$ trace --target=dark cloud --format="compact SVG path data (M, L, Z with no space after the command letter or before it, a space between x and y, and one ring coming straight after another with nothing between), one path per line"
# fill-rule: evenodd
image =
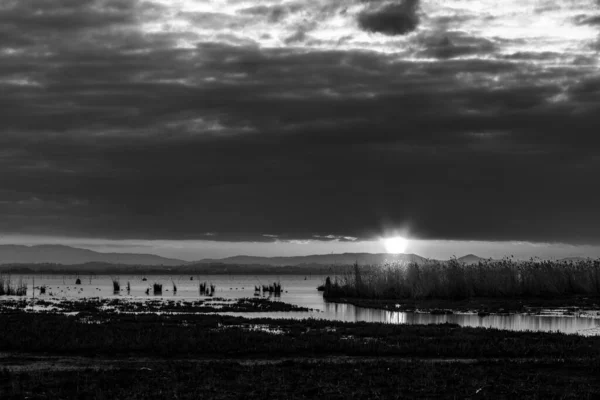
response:
M441 33L432 37L426 38L423 42L425 49L418 54L427 57L433 57L441 59L457 58L458 57L491 54L495 51L496 47L493 42L485 39L467 36L461 32L456 32L451 31Z
M595 183L599 174L600 85L594 72L568 65L539 69L540 54L522 52L510 59L457 57L494 52L494 47L479 39L449 33L450 39L428 49L442 62L401 61L396 55L362 51L311 51L203 42L190 49L175 46L182 33L151 34L140 30L137 16L150 6L130 1L115 15L110 2L61 2L72 18L89 13L99 13L89 24L81 22L76 32L63 33L49 10L47 21L32 15L36 2L20 2L0 11L0 21L29 21L24 40L1 39L0 49L12 49L0 55L0 122L0 225L2 232L115 238L243 240L264 241L304 239L341 240L369 238L403 226L418 238L598 242L600 217ZM21 32L20 22L9 22L0 29Z
M582 25L600 25L600 15L589 16L587 15L580 15L575 18L576 23Z
M363 30L380 33L387 35L404 35L413 31L418 27L419 19L417 12L418 4L418 0L403 0L399 2L373 2L373 5L369 7L357 16L359 25Z
M274 23L280 22L283 19L290 13L298 12L301 8L301 4L288 4L287 6L283 6L279 5L275 6L266 6L264 5L248 7L238 12L241 14L245 14L255 16L263 16L267 18L269 22Z
M306 40L306 31L303 29L299 29L297 32L287 38L286 37L285 43L288 44L293 44L298 42L302 42Z

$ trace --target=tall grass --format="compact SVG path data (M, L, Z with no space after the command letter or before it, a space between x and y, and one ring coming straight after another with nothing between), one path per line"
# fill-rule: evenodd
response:
M280 282L274 282L273 284L267 285L262 285L262 288L263 294L270 293L268 294L273 294L277 296L281 295L282 287L282 286ZM255 289L256 291L256 286Z
M118 278L111 278L113 286L113 292L115 293L119 293L120 291L120 282Z
M0 296L26 296L27 292L27 283L20 279L17 284L14 284L10 276L7 277L0 275Z
M360 266L356 264L346 269L341 275L323 285L325 297L346 297L396 299L408 298L421 299L433 298L448 299L464 299L474 297L544 297L562 295L600 295L600 260L588 260L563 262L534 260L526 261L516 261L508 259L497 261L487 261L465 266L456 260L445 262L429 261L421 265L415 263L403 264L389 264L373 266Z
M161 295L162 293L162 287L163 285L159 283L154 283L153 286L153 294L156 295Z
M201 282L203 283L199 283L199 291L200 295L209 296L213 296L216 288L214 284L210 284L206 282Z

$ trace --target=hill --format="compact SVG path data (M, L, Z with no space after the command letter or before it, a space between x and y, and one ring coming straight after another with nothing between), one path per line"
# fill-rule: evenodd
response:
M487 259L477 256L473 254L468 254L457 259L460 263L469 265L472 264L476 264L481 261L486 261Z
M259 265L278 266L329 265L350 265L356 262L362 265L381 264L388 262L413 262L421 264L428 260L423 257L413 254L364 253L345 253L341 254L309 255L308 256L274 257L237 256L220 259L203 259L196 263L201 264L214 264L216 263L229 265L233 264L238 265Z
M47 263L67 265L81 264L98 262L99 263L122 264L122 265L173 266L185 264L184 260L172 259L150 254L118 253L105 253L84 249L61 245L37 245L33 246L19 245L0 245L0 264L28 264Z

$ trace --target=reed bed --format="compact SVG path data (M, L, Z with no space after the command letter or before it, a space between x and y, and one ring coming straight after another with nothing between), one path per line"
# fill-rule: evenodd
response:
M0 296L26 296L27 292L27 283L21 279L15 284L9 276L7 277L0 275Z
M564 262L532 260L528 261L517 261L510 259L485 261L470 265L462 264L456 260L446 262L430 261L421 265L414 263L365 266L354 265L345 269L343 273L333 279L329 278L320 288L324 291L324 296L332 298L341 297L388 299L465 299L475 297L494 297L498 298L521 297L545 297L571 295L600 295L600 260L568 261Z
M199 283L199 291L200 295L209 296L213 296L215 291L216 287L214 284L210 284L206 282L201 282L203 283Z
M263 285L263 293L267 293L272 294L279 296L280 295L282 290L282 286L280 282L274 282L273 284L267 285Z
M113 286L113 292L115 293L119 293L120 291L120 281L117 279L119 278L111 278Z
M156 295L161 295L162 293L162 287L163 285L159 283L154 283L153 286L153 294Z

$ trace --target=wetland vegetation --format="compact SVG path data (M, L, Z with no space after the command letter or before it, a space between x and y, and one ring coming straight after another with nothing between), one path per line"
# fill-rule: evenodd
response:
M192 398L196 396L222 399L241 396L251 399L275 396L285 398L359 398L370 397L401 398L454 398L458 397L503 398L594 398L600 395L600 337L586 337L553 333L511 332L478 328L462 328L456 325L400 325L369 323L351 323L317 320L273 320L197 313L203 307L209 307L217 300L209 299L195 307L155 306L162 313L108 312L109 307L75 301L63 310L77 310L77 314L25 312L22 307L4 307L0 313L3 333L0 337L0 390L8 399L89 397L96 398ZM230 308L259 310L265 303L278 304L264 299L247 299L242 302L232 303ZM164 313L165 309L188 312Z
M0 296L26 296L28 287L26 282L20 279L16 282L13 281L10 276L7 276L0 274Z
M558 262L533 260L524 262L505 259L497 261L482 261L471 265L463 264L456 260L445 262L430 261L424 264L413 263L366 266L355 265L347 267L334 277L327 277L324 283L318 287L328 301L349 303L360 306L398 311L430 310L443 309L457 311L477 311L483 313L527 312L534 308L568 307L590 309L600 309L600 260L583 260Z
M87 398L155 399L175 398L180 399L268 399L274 398L297 399L325 398L334 400L377 398L395 399L418 398L433 399L480 398L501 399L593 399L599 397L598 369L587 362L557 361L482 361L474 363L435 363L417 360L411 361L378 358L370 360L293 359L275 363L255 363L244 360L179 361L151 359L141 363L123 359L117 366L115 362L105 362L103 367L98 367L99 359L95 364L69 370L55 369L0 369L0 391L6 394L6 399Z
M0 304L0 324L3 328L0 338L0 391L3 399L40 398L233 398L243 396L248 399L269 397L296 398L457 398L597 398L600 394L600 337L462 327L454 324L404 325L360 322L356 323L315 319L273 319L254 317L252 313L279 311L290 313L313 310L261 297L239 298L206 297L202 298L137 298L111 297L53 299L43 296L39 298L5 298ZM398 311L402 308L446 312L448 308L472 310L483 304L478 296L404 296L388 298L367 290L377 283L386 282L374 267L354 267L347 272L324 280L324 293L329 301L358 302L364 306ZM490 296L485 298L487 310L493 312L519 311L518 307L506 309L507 300L525 307L565 304L568 297L574 309L594 306L594 293L565 292L561 295L517 296ZM214 283L198 280L190 283L195 297L202 288L207 295L214 291ZM185 290L183 281L163 278L167 288ZM136 289L152 291L161 280L155 279ZM249 294L264 292L263 283L251 285ZM268 284L266 292L275 294L277 284ZM398 276L378 266L389 277ZM107 287L114 281L106 278ZM244 318L233 313L244 313Z

